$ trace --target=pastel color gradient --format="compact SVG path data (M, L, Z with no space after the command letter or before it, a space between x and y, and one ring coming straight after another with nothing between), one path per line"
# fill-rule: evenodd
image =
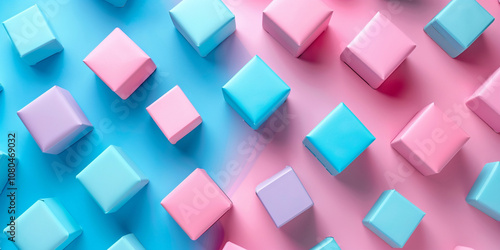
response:
M121 237L121 238L110 247L109 246L108 250L145 250L145 249L139 241L134 234L130 233Z
M500 221L500 197L498 193L500 189L500 162L493 162L485 165L482 170L466 198L467 202L484 213L497 221Z
M341 249L336 242L333 237L326 237L325 239L309 250L341 250Z
M497 97L500 95L500 67L484 82L482 86L478 88L474 94L467 100L466 104L469 108L471 110L492 128L496 133L500 133L500 98Z

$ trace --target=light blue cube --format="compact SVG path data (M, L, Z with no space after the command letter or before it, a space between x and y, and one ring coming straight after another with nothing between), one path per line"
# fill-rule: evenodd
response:
M76 177L84 186L106 214L114 212L120 208L149 182L144 175L126 155L119 147L114 146L110 146L105 150L84 169L79 173Z
M424 31L449 55L453 58L457 57L471 45L485 30L494 20L494 17L490 14L475 0L453 0L425 26Z
M410 237L423 218L425 213L393 189L391 190L384 191L366 216L363 220L363 224L393 248L402 248Z
M341 249L334 239L333 237L326 237L325 239L309 250L341 250Z
M24 61L30 65L34 65L42 60L63 50L62 46L49 26L45 18L36 4L21 13L3 22L4 27L21 57Z
M236 27L234 15L221 0L184 0L170 10L170 15L174 25L177 29L191 45L201 56L205 57L214 49L235 31Z
M234 76L224 85L222 89L225 100L244 120L249 126L255 130L259 128L286 100L290 92L290 88L260 57L255 56Z
M126 235L122 237L109 248L107 249L110 250L145 250L145 249L139 241L135 236L135 235L131 233Z
M347 168L376 138L370 132L344 103L340 103L337 107L320 122L304 139L303 143L332 175L337 175Z
M467 202L487 215L500 222L500 162L494 162L486 164L476 180L472 188L466 198Z
M116 7L124 7L124 6L127 2L127 0L105 0L110 3Z
M42 199L37 201L15 220L15 234L14 243L18 249L23 249L58 250L63 249L67 246L82 233L82 229L57 199L52 198ZM9 225L3 230L7 237L12 237L11 233L13 228Z

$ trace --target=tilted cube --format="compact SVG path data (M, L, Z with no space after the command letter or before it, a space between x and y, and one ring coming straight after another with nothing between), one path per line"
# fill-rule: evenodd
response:
M139 241L134 234L130 233L122 237L110 247L109 246L108 250L145 250L145 249Z
M326 237L325 239L309 250L341 250L341 249L334 239L333 237Z
M222 250L246 250L246 249L235 244L229 241L227 241Z
M487 215L500 222L500 197L499 193L500 187L500 162L493 162L485 165L482 170L466 198L467 202Z
M500 133L500 68L494 72L480 88L467 100L466 104L468 107L497 133Z
M116 7L124 7L127 2L127 0L105 0Z

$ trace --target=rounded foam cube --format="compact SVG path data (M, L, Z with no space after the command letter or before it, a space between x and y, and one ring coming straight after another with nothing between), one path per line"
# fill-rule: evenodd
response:
M485 165L482 170L466 198L467 202L487 215L500 222L500 197L499 193L500 187L500 162L493 162Z
M110 247L109 246L108 250L145 250L145 249L139 241L134 234L130 233L122 237Z
M467 100L466 104L470 109L493 129L496 133L500 133L500 98L497 97L500 96L500 68L495 71L477 91Z

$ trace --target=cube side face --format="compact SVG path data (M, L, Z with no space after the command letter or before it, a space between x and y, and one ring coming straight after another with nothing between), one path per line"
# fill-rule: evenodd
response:
M226 243L222 249L223 250L244 250L246 249L233 243L229 241L227 242Z
M341 250L341 249L334 239L333 237L326 237L325 239L309 250Z
M363 80L370 86L375 89L379 87L385 81L378 75L354 53L350 47L352 43L346 47L340 56L341 60L349 67Z
M500 69L497 69L479 89L470 97L466 103L467 106L492 128L495 132L500 133L500 99L497 97L500 92Z
M432 19L424 28L425 33L445 51L450 57L455 58L462 53L466 49L461 46L448 34L442 29L438 30L440 25L436 24L436 19Z
M108 250L125 250L123 249L130 250L145 250L145 249L133 233L121 237L118 241L113 244Z
M486 164L478 177L466 198L467 202L489 216L498 221L500 221L500 198L498 195L498 191L500 188L500 162L495 162Z
M127 0L105 0L116 7L124 7L127 2Z

